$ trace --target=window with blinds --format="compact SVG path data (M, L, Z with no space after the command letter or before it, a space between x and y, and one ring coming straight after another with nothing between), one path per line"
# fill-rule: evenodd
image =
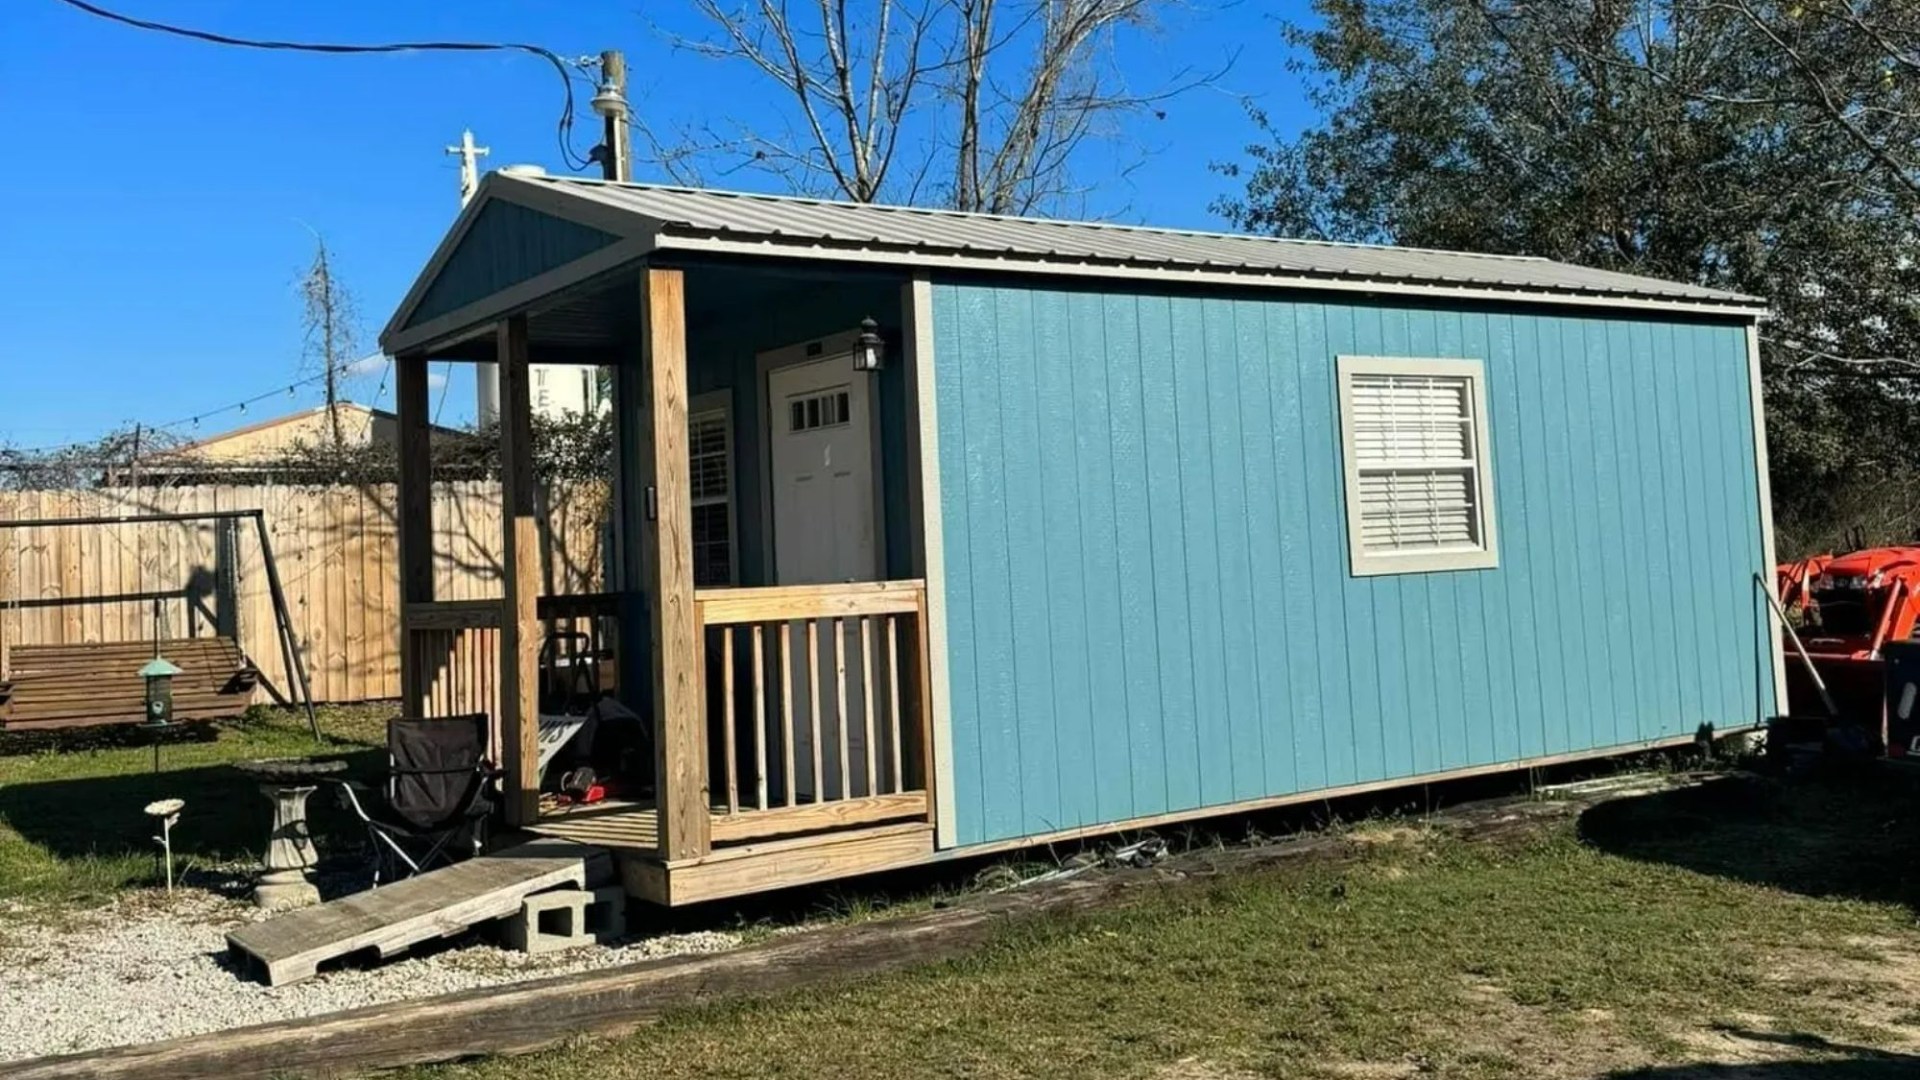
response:
M731 508L731 428L727 409L718 409L689 416L690 491L694 581L697 587L723 586L733 583L733 526Z
M1356 575L1484 568L1496 565L1490 509L1482 363L1475 361L1341 357L1338 365L1351 562Z

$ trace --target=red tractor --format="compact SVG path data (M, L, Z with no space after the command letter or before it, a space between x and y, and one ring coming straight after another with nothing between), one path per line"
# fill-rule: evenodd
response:
M1785 642L1788 677L1788 715L1802 718L1821 717L1855 729L1871 744L1866 748L1904 757L1909 739L1889 737L1888 646L1915 640L1920 620L1920 547L1883 547L1836 556L1817 556L1776 568L1781 602L1791 618L1798 617L1797 635L1789 628ZM1911 718L1920 725L1920 713Z

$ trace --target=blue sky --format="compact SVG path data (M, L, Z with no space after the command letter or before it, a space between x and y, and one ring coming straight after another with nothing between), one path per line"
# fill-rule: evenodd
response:
M167 423L285 385L303 373L298 277L312 256L312 228L326 236L339 278L356 294L364 352L457 210L456 162L441 152L467 126L494 152L482 165L534 162L560 172L554 129L561 105L557 76L541 61L517 54L326 56L222 48L116 26L52 0L6 0L0 29L0 142L9 165L0 176L0 447L33 448L89 439L128 422ZM351 42L432 39L527 41L573 57L617 46L628 53L633 104L663 127L764 116L769 96L741 69L675 49L666 35L700 28L682 0L553 4L544 0L340 0L327 4L267 4L242 0L107 0L105 5L132 15L244 36ZM1206 169L1256 137L1235 95L1249 96L1289 128L1303 121L1299 78L1287 71L1278 18L1302 16L1307 0L1190 0L1121 58L1136 86L1155 86L1180 68L1210 69L1241 53L1220 89L1194 91L1166 105L1168 118L1131 123L1121 144L1085 161L1090 213L1167 226L1220 227L1207 205L1229 186ZM201 434L318 402L317 387L202 421ZM471 419L471 387L457 373L445 396L444 423ZM354 397L392 404L377 370L348 387ZM740 171L725 186L775 191L773 179ZM582 100L578 147L590 147L596 122Z

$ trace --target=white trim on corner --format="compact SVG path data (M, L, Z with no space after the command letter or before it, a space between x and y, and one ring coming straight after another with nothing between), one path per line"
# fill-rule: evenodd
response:
M1518 303L1564 307L1625 309L1752 319L1766 312L1762 305L1532 290L1510 287L1427 284L1254 271L1189 270L1159 266L1133 266L1072 260L982 256L897 250L879 250L801 239L732 240L707 236L678 236L664 231L654 239L655 249L721 254L884 265L925 269L967 270L1071 278L1146 280L1169 285L1198 284Z
M1356 577L1496 568L1499 562L1490 437L1485 362L1480 359L1338 355L1335 374L1350 573ZM1360 497L1360 467L1355 442L1352 382L1356 375L1427 375L1467 380L1473 443L1472 463L1479 546L1473 549L1395 553L1368 552L1363 545Z
M926 585L928 626L924 629L928 651L934 772L936 848L950 848L957 842L954 761L945 587L946 574L940 473L940 430L935 382L936 363L930 278L918 273L903 288L902 310L917 441L922 533L921 571Z
M1777 556L1770 486L1769 457L1766 436L1759 328L1757 323L1750 323L1746 329L1750 403L1754 444L1753 448L1759 506L1758 511L1762 555L1761 582L1773 582ZM1765 624L1775 699L1775 711L1783 715L1787 709L1787 687L1785 655L1781 640L1782 630L1774 605L1766 604ZM1756 719L1764 724L1770 717L1761 716Z

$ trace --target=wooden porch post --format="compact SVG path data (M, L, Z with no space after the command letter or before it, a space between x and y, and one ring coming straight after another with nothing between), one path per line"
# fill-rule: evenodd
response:
M661 854L667 860L695 858L710 850L706 728L701 698L705 672L698 670L699 646L692 573L690 484L687 439L688 410L683 272L653 267L642 276L643 354L648 434L641 447L643 475L651 477L652 495L640 532L641 561L652 598L651 648L656 755L656 782Z
M422 664L406 613L408 604L430 602L434 599L432 485L427 361L421 356L396 357L396 394L398 410L398 472L396 522L399 552L400 638L402 714L413 716L424 712L424 688L421 684Z
M538 531L532 457L530 383L527 317L517 314L499 325L496 356L499 367L504 599L500 638L501 732L505 778L505 815L509 825L527 825L537 819L539 786L537 732L538 656L541 638L536 604L540 582Z

